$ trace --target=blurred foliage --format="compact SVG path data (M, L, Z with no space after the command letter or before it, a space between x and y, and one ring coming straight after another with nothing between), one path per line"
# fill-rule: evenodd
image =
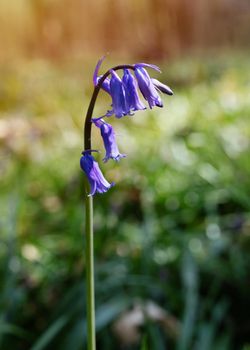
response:
M249 150L250 125L249 121L250 105L249 95L250 65L247 55L212 57L191 58L161 67L163 72L160 79L169 84L176 94L171 98L163 97L165 108L139 112L133 117L126 117L119 121L110 119L115 126L121 151L127 153L127 158L116 164L111 162L102 167L107 179L117 183L107 194L95 196L95 238L97 343L99 349L156 349L234 350L250 348L249 297L250 263L250 173ZM1 67L0 96L0 173L1 177L0 220L0 349L61 349L82 349L85 342L85 265L83 232L84 222L82 175L79 169L79 159L82 148L82 129L84 115L92 89L91 78L94 62L83 66L78 63L54 65L43 60ZM103 92L96 108L96 116L106 110L109 101ZM94 130L94 147L101 150L100 161L104 153L99 134Z

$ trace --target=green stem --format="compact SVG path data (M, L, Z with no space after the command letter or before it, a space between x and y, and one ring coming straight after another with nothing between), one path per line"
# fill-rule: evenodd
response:
M87 334L88 350L96 350L95 337L95 300L94 296L95 292L94 285L94 254L93 249L94 251L93 232L93 200L92 196L86 196L86 202L85 200L86 209L85 213L86 227L86 269L87 291Z
M85 251L86 255L86 278L87 300L87 340L88 350L96 350L95 329L95 300L94 277L94 249L93 226L93 196L88 196L89 190L89 185L85 177L85 223L86 245ZM93 92L91 100L87 111L84 128L84 150L91 150L91 133L92 123L91 121L96 100L101 86L103 82L107 77L111 73L109 69L102 77L99 81ZM125 68L134 69L134 67L130 65L120 65L122 66L117 66L111 69L116 70Z

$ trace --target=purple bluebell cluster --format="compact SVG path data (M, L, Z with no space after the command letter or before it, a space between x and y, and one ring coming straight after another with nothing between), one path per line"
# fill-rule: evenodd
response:
M116 142L115 133L113 127L102 118L113 116L120 119L125 116L131 116L137 111L147 109L142 101L140 95L146 100L150 109L154 107L163 107L163 103L160 94L163 93L171 96L173 93L169 87L156 79L151 78L146 68L150 68L160 72L160 69L156 66L151 64L141 63L130 65L119 66L109 70L105 75L98 75L100 67L104 58L98 60L93 77L93 81L95 88L100 88L110 95L112 101L111 110L108 110L104 116L99 118L93 118L92 122L100 131L106 153L102 161L106 162L110 159L117 161L126 156L120 153ZM104 193L115 184L109 183L104 177L97 162L91 154L92 150L85 150L82 154L80 165L87 177L90 185L90 191L89 195L93 195L96 193ZM119 69L123 69L123 74L122 78L115 72ZM130 71L132 70L134 74Z

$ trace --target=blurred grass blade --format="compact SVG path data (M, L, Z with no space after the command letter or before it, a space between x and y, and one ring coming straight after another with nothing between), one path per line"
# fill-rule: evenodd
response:
M167 345L166 347L165 341L163 335L160 331L159 326L155 324L150 324L149 323L148 328L150 339L150 349L161 350L167 350Z
M42 334L42 335L32 347L31 350L42 350L46 348L46 347L58 334L67 323L68 322L68 318L64 316L63 316L58 319L48 328L46 332Z
M142 339L142 342L140 350L149 350L147 340L147 335L145 334Z
M77 350L82 349L83 346L86 342L86 319L79 318L77 319L76 319L72 327L67 329L67 333L63 336L63 340L61 344L60 345L60 350L65 350L72 349Z
M0 323L0 334L5 335L3 334L8 334L16 336L21 338L28 339L30 335L28 332L19 327L18 326L7 323Z
M198 273L196 264L193 258L189 252L186 252L183 259L182 267L182 271L183 289L185 293L185 309L183 322L182 326L180 340L179 338L178 350L190 349L190 347L194 330L194 326L196 317L196 313L198 302Z

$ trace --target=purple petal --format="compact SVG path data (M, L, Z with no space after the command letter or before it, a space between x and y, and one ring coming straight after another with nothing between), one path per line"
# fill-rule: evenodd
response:
M106 57L107 56L103 56L97 63L97 64L95 68L93 76L93 81L95 87L98 83L98 77L99 69L103 61Z
M110 79L107 77L102 83L101 88L109 94L110 94ZM102 74L101 76L97 77L97 84L98 84L100 80L103 76Z
M162 83L156 79L153 78L151 79L155 87L162 92L166 94L171 96L172 94L173 96L173 92L170 87Z
M106 155L103 161L106 162L110 159L115 159L113 160L118 161L122 158L126 157L125 155L120 153L116 142L115 133L113 127L109 124L103 121L103 120L97 119L99 120L94 120L94 124L99 128L100 128L101 134L106 152Z
M117 118L121 118L123 116L130 114L129 108L128 107L126 103L125 89L121 79L120 78L115 71L111 70L110 73L111 73L110 86L110 91L112 99L112 104L114 113Z
M136 63L138 64L134 64L134 66L135 68L140 67L146 67L151 68L159 72L161 72L160 68L157 66L152 64L142 63Z
M115 184L113 183L109 183L104 177L100 169L98 164L95 160L93 156L87 152L82 152L84 153L80 160L80 166L86 175L90 185L90 191L89 196L94 194L97 193L103 193L105 192Z
M93 76L93 80L94 86L97 86L100 80L103 76L103 75L98 76L99 70L100 67L103 61L106 57L107 56L103 56L97 63L96 67L95 68ZM109 94L110 94L110 79L107 77L102 83L101 88Z
M135 70L135 74L138 82L139 88L141 92L144 97L148 102L150 108L154 107L155 106L162 107L163 105L160 97L148 73L143 67L137 67Z
M137 91L138 85L135 78L134 77L130 72L128 69L124 69L124 74L122 80L123 83L125 87L126 94L126 100L128 108L133 111L147 109L141 101L139 95Z

